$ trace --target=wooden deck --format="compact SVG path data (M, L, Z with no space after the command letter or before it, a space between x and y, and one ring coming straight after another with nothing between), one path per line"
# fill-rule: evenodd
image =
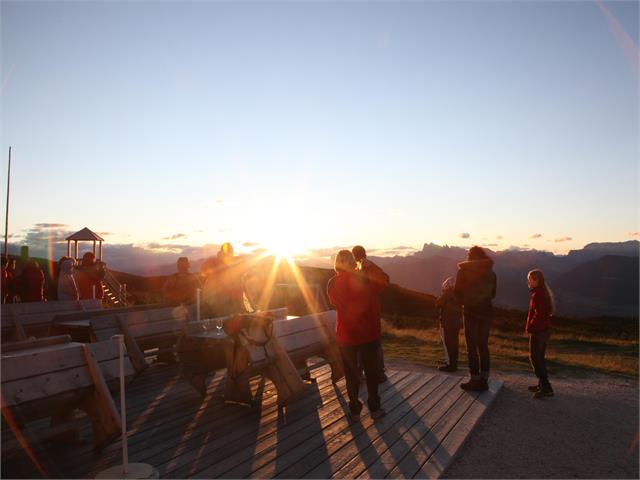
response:
M330 478L437 477L445 470L468 435L502 386L501 382L492 380L490 391L481 394L464 392L458 386L464 377L395 370L388 372L389 381L381 386L382 406L388 411L385 417L373 423L365 406L360 424L350 423L345 415L347 408L344 379L334 386L331 382L328 365L311 371L317 382L310 385L308 394L279 411L271 382L254 378L252 385L260 400L255 408L222 404L221 372L211 380L204 400L178 374L178 367L158 364L143 372L127 389L130 461L149 463L157 468L162 478L245 478ZM92 450L87 429L82 431L83 443L71 445L61 442L32 448L48 477L93 478L96 473L120 462L120 445L117 441L97 454ZM38 471L26 457L2 455L2 478L39 477Z

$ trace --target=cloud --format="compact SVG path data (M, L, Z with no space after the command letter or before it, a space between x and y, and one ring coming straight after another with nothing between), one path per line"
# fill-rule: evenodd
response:
M539 233L537 233L532 235L528 238L531 239L537 239L542 238L543 235Z
M162 240L174 240L182 238L186 238L188 235L184 233L178 233L165 237L163 237Z
M569 236L566 236L562 237L554 239L554 242L558 243L561 242L571 241L572 239L573 238Z
M35 228L62 228L70 226L65 223L37 223L32 227Z
M629 236L634 237L640 237L640 232L629 232Z
M144 245L144 248L148 250L155 250L164 251L181 252L190 246L181 244L168 244L156 242L151 242Z
M111 232L95 232L99 235L102 236L106 236L113 235L113 233Z
M464 232L459 234L460 238L467 239L471 237L470 233Z
M502 235L498 235L496 238L496 240L502 240L503 238L503 236Z
M249 248L253 247L256 247L260 245L259 243L251 242L245 242L241 244L243 245L241 246Z
M496 247L499 245L496 243L486 243L488 244L483 244L484 247Z

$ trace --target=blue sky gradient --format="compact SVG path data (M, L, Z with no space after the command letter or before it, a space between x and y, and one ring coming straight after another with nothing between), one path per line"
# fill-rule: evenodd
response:
M516 245L562 252L595 241L638 239L638 2L603 2L635 45L632 58L595 2L426 2L388 3L281 2L233 3L1 2L2 37L2 166L5 170L8 146L13 145L11 232L19 237L40 222L63 223L71 230L86 227L110 233L109 242L146 244L181 232L180 244L199 245L227 240L272 245L286 238L299 249L361 243L381 248L430 242L468 245L476 243L502 248Z

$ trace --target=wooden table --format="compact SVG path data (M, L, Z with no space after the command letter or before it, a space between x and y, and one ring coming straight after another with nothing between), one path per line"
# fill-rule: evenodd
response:
M189 332L180 338L176 347L178 357L182 367L181 375L190 382L204 397L206 393L206 380L209 373L220 369L227 368L227 358L233 355L234 342L223 330L219 330L215 329L206 329L196 332Z

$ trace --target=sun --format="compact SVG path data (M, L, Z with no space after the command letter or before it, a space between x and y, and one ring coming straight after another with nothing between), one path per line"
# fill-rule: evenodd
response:
M271 235L263 244L269 253L279 259L285 259L291 261L295 255L303 252L304 248L302 247L294 236L286 232L282 232L282 234L275 235Z

